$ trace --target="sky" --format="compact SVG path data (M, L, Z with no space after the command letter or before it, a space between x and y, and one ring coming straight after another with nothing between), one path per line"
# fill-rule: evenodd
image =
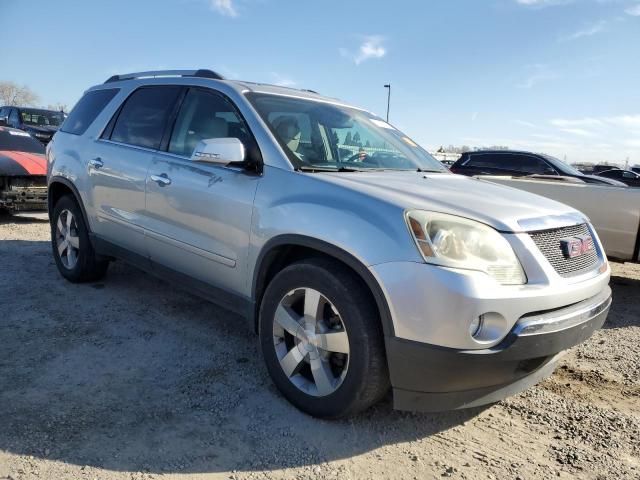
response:
M391 84L390 122L430 150L449 144L476 147L498 145L549 153L572 162L595 161L640 164L640 0L430 0L375 2L368 0L325 0L321 2L294 0L28 0L0 0L0 18L4 39L0 54L0 79L28 86L38 94L42 105L61 103L71 107L88 87L105 81L112 74L156 69L211 68L226 77L312 89L385 116L387 104L386 84Z

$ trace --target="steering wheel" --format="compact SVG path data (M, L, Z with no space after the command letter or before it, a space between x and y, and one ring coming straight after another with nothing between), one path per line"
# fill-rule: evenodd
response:
M349 162L362 161L370 155L365 152L359 152L352 155L347 159L346 158L345 162Z

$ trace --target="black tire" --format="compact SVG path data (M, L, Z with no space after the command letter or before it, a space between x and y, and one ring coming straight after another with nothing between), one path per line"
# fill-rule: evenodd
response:
M315 258L298 262L286 267L275 276L267 287L261 302L259 321L260 344L268 371L278 389L297 408L315 417L333 419L353 415L366 409L379 401L389 389L389 382L382 329L374 299L362 281L350 270L338 262L329 259ZM274 343L273 328L276 310L280 302L288 292L302 288L315 289L330 301L340 313L341 319L348 334L349 352L348 369L341 384L333 393L323 396L314 396L304 392L292 383L281 367Z
M85 223L81 210L74 197L70 195L65 195L60 198L55 205L50 219L52 251L58 269L61 275L71 282L76 283L96 281L104 277L108 268L109 262L107 258L97 255L90 241L88 229ZM73 267L69 268L64 264L58 251L56 240L56 226L61 214L66 211L71 212L75 221L76 229L79 242L77 261Z

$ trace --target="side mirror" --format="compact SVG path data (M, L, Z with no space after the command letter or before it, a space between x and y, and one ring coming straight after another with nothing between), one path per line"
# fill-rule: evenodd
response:
M0 117L0 126L8 126L8 118L6 117Z
M195 162L203 162L221 165L227 165L231 163L243 162L245 159L245 148L242 142L237 138L214 138L202 140L197 144L190 159Z

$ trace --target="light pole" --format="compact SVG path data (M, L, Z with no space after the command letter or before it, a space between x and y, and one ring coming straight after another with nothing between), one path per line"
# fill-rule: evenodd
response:
M387 111L386 118L387 124L389 121L389 116L390 102L391 88L391 84L385 84L384 87L388 89L388 94Z

